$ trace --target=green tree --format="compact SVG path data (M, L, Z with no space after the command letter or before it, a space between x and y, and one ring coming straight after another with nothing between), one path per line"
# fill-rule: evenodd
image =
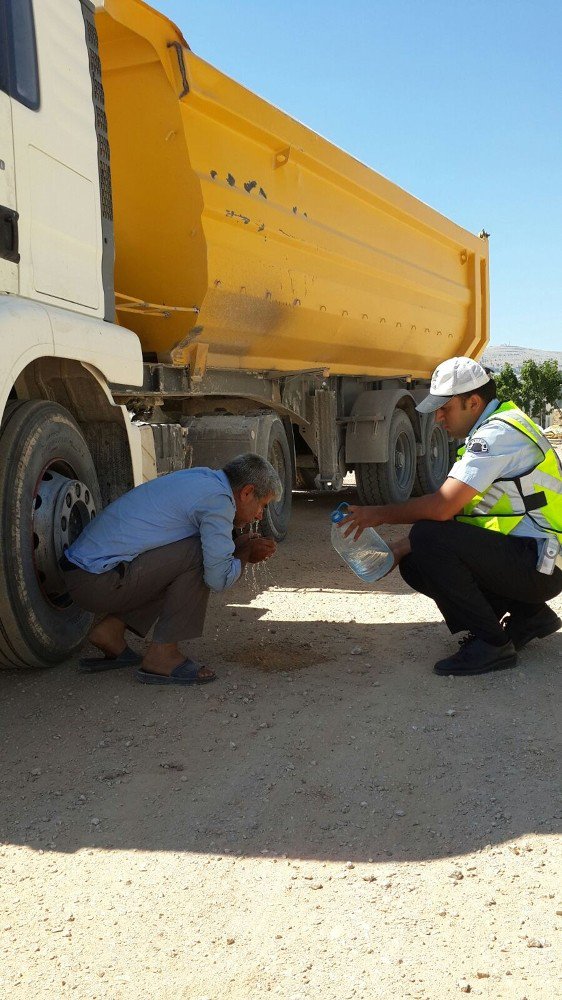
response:
M562 372L554 359L548 359L542 363L540 367L542 372L543 386L543 395L544 403L554 406L562 396Z
M524 411L531 416L540 416L543 406L542 393L542 375L540 367L533 359L527 359L521 366L519 378L521 405Z
M522 365L518 376L510 364L505 363L499 374L494 376L498 391L498 397L502 402L511 400L524 411L538 420L541 425L545 423L547 405L553 407L562 396L562 372L554 359L547 359L539 365L531 359L527 359Z
M513 368L509 363L505 363L499 373L493 376L497 387L497 392L500 402L514 401L520 407L520 390L518 378Z

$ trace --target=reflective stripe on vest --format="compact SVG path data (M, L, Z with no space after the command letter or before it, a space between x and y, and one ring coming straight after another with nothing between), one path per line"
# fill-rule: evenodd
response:
M499 420L508 424L531 440L543 452L543 458L536 466L511 479L496 479L483 494L477 494L455 519L508 535L527 515L542 532L556 534L562 545L562 465L558 456L538 426L511 402L500 404L497 410L484 420L478 429L490 421ZM467 447L463 446L456 452L459 459L465 452Z

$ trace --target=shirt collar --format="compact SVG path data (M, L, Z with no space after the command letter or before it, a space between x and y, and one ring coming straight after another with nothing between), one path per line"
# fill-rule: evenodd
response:
M500 401L496 398L489 402L482 413L479 418L473 426L467 436L466 441L467 441L479 427L500 405Z
M220 469L221 470L210 470L217 476L224 486L226 491L235 504L235 499L229 479L224 470Z

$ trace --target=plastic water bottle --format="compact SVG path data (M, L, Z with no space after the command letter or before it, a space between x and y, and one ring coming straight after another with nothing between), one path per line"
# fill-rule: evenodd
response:
M340 523L347 514L348 503L343 502L331 513L331 539L333 546L355 574L365 582L373 583L383 577L392 567L394 560L393 554L386 543L372 527L364 529L360 537L356 540L353 533L345 537L344 532L349 527L348 523L342 527Z

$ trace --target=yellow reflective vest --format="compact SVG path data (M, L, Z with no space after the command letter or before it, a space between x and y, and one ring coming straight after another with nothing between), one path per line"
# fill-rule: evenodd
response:
M543 454L542 461L516 478L495 480L483 494L477 494L455 519L508 535L525 516L529 517L540 530L556 535L562 545L562 465L555 451L538 426L511 401L502 404L479 425L479 429L491 420L500 420L510 425L537 445ZM456 452L459 459L466 450L464 445Z

